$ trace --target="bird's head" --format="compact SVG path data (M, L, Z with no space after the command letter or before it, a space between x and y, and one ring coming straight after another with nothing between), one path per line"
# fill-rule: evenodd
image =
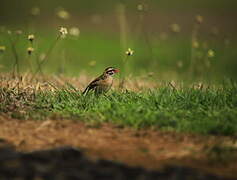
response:
M119 69L113 67L109 67L104 70L104 74L108 76L112 76L120 71L119 70Z

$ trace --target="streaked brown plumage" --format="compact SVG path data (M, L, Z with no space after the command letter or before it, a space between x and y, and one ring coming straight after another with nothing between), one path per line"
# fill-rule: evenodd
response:
M109 91L113 83L113 75L119 71L118 69L111 67L109 67L104 70L103 74L98 77L89 84L83 92L83 94L87 94L89 91L93 90L97 94L105 93L105 92Z

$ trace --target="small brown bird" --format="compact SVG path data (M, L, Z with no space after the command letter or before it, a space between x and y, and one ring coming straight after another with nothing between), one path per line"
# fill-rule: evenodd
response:
M97 94L105 93L105 92L109 91L113 83L113 75L119 72L119 69L113 68L114 67L109 67L105 69L102 75L101 75L90 83L83 92L83 94L87 94L89 91L93 90Z

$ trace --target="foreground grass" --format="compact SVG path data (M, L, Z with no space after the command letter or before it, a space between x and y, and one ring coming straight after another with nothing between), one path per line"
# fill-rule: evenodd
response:
M123 126L131 126L135 128L140 128L149 127L158 128L164 130L172 130L186 132L191 132L207 134L233 135L237 134L237 86L229 86L231 87L209 88L202 89L188 88L177 89L170 87L164 87L155 90L138 93L126 91L122 92L115 91L110 93L105 96L96 96L92 94L85 96L72 87L62 88L58 89L53 92L49 91L41 91L29 93L15 89L3 88L0 89L0 97L1 103L0 108L0 112L7 113L15 118L25 119L66 118L84 121L90 123L96 123L108 122Z

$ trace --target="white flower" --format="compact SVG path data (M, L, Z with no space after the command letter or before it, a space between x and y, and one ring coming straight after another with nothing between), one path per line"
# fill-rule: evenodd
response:
M198 48L199 46L198 40L197 42L196 40L192 42L193 49L194 48Z
M170 27L173 32L178 33L182 30L181 29L180 25L179 25L175 23L173 25L172 23Z
M66 36L68 33L67 28L63 27L61 27L59 31L61 35L62 38L66 37Z
M69 12L62 8L58 8L58 9L56 13L59 18L66 20L70 18L70 16Z
M128 49L125 53L125 54L129 56L133 55L134 51L129 48Z
M32 42L33 42L33 41L35 38L36 37L32 34L31 34L29 35L28 36L28 40Z
M215 52L211 49L209 51L208 49L207 55L209 58L213 58L215 56Z
M28 46L27 51L30 56L34 50L34 48L30 47L29 48Z
M69 34L73 36L79 36L80 32L79 28L75 27L73 27L69 29Z
M143 11L144 10L144 6L142 4L138 4L137 7L138 12L139 11Z
M4 46L0 46L0 53L3 53L6 49L6 47Z

